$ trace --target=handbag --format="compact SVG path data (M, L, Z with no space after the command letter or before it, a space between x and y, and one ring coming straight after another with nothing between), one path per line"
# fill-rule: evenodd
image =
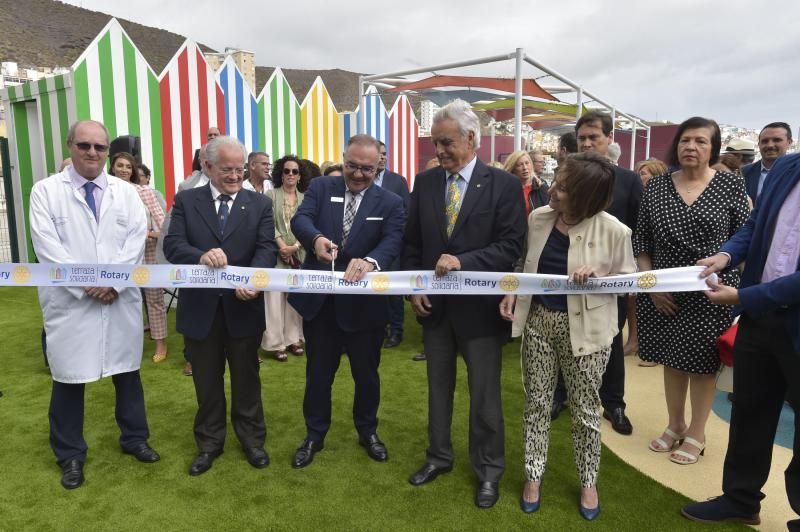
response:
M738 318L734 323L719 336L716 341L717 346L721 363L719 371L717 375L716 388L721 391L726 392L733 392L733 349L738 331Z

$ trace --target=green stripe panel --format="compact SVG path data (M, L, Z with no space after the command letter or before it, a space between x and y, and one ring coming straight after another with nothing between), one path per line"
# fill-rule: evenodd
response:
M32 94L31 87L34 82L30 82L22 85L22 90L23 96L27 99L32 99Z
M283 125L284 131L284 146L281 147L281 151L285 153L289 153L291 146L291 126L290 113L294 112L294 107L292 105L291 94L291 89L286 81L287 80L282 80L283 86L283 101L282 103L284 111L284 121Z
M76 110L77 120L86 120L91 118L89 100L89 89L87 67L85 59L74 71L74 88L76 103Z
M55 173L52 120L49 95L47 87L47 83L45 79L38 80L39 96L38 100L40 105L42 133L44 142L46 169L48 175Z
M307 157L305 153L303 153L302 132L302 127L301 110L299 105L295 107L296 117L296 125L295 132L298 157L303 158Z
M257 108L258 117L257 120L259 131L259 145L256 149L256 151L266 151L266 133L265 112L265 108L266 104L263 98L258 101Z
M135 50L132 43L127 39L123 39L122 43L123 49L124 66L127 106L128 128L129 134L140 135L140 124L138 98L138 93L136 67L136 57Z
M108 130L111 139L117 138L117 131L115 105L114 86L110 32L107 32L98 42L98 47L100 78L103 114L102 121Z
M29 198L33 186L32 161L30 147L30 139L26 107L24 102L12 104L12 111L14 123L15 139L17 149L18 171L20 179L20 183L22 202L22 210L26 228L28 235L27 242L29 262L33 262L35 256L32 244L30 238L29 205Z
M9 86L8 88L7 86L8 92L8 97L9 101L13 102L17 99L17 95L16 88L13 86Z
M150 118L153 156L153 168L151 169L155 187L163 193L166 193L165 187L163 147L161 117L161 108L159 84L157 78L152 74L148 72L148 86L150 109Z
M67 150L65 149L66 145L66 140L69 128L69 116L67 100L67 91L63 89L56 91L56 95L58 108L59 128L59 136L58 140L62 146L61 153L65 154Z
M277 159L280 154L278 128L278 115L277 110L278 106L277 97L277 92L274 85L277 80L273 80L273 86L269 88L270 98L271 122L270 126L272 134L272 142L271 151L275 158Z

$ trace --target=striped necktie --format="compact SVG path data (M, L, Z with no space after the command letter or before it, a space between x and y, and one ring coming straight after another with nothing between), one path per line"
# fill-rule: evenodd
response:
M344 245L349 235L356 213L356 201L357 195L350 192L350 196L344 214L342 230L342 245Z
M464 179L458 174L454 174L450 176L446 200L447 233L448 237L451 236L452 232L457 220L462 197L462 193L458 181Z

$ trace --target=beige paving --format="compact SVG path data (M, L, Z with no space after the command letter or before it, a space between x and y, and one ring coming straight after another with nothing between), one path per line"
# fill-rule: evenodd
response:
M638 367L636 357L628 356L626 360L626 393L627 413L634 427L632 436L622 436L613 431L609 423L603 419L602 440L611 450L625 461L655 480L697 501L721 494L722 470L728 438L728 424L712 412L706 431L707 448L705 454L695 465L680 465L669 462L668 453L656 453L648 450L648 442L661 434L667 423L667 416L663 393L663 373L661 367ZM797 517L790 508L784 486L783 473L791 458L791 450L775 445L770 476L763 490L766 496L762 504L760 530L769 531L786 530L786 521Z

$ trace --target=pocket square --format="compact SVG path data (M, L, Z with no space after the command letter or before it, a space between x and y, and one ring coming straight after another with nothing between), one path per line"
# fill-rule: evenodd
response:
M383 219L383 217L368 217L367 216L366 221L382 221Z

